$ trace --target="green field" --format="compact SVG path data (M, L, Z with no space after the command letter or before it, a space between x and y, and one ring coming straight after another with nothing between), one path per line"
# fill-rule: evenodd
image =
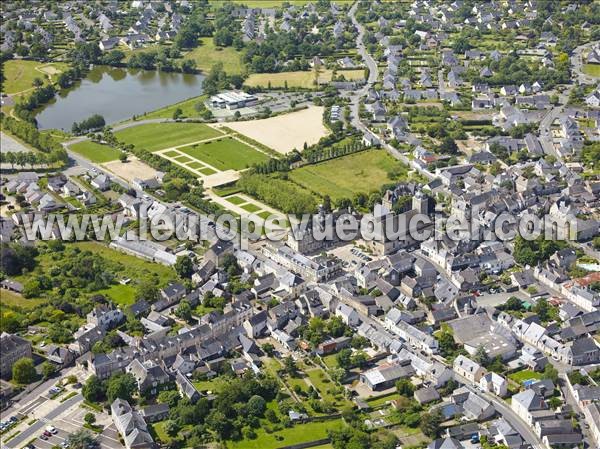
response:
M600 77L600 64L584 64L582 68L583 73L593 77Z
M395 172L394 180L398 179L398 173L402 177L408 176L408 168L403 164L395 159L383 150L368 150L313 165L309 165L292 171L289 175L291 180L307 189L320 195L328 195L334 200L341 198L351 198L357 193L367 193L379 190L380 186L393 181L389 175L391 171Z
M184 59L190 59L196 61L197 68L205 72L209 72L213 65L220 62L223 63L223 68L227 74L239 74L243 72L242 56L242 52L234 49L233 47L216 47L211 37L200 38L200 45L184 55Z
M226 198L227 201L235 205L238 205L243 204L247 202L247 200L241 197L237 196L234 195Z
M93 162L98 163L104 163L119 159L121 151L111 146L101 144L91 141L86 141L78 143L69 146L69 149L83 156Z
M133 304L136 287L135 281L152 278L156 278L159 284L163 285L177 277L172 268L135 257L112 249L100 243L90 241L69 243L67 245L76 247L82 251L87 250L99 255L111 262L121 264L122 268L118 275L124 278L129 278L133 281L127 285L116 283L105 289L94 293L105 294L118 304L124 305ZM16 281L26 284L29 279L42 273L47 273L55 263L52 257L52 253L44 253L37 257L38 265L34 272L12 277ZM22 299L16 295L6 295L2 291L2 303L9 305L15 304L24 306L29 305L34 306L44 302L43 298Z
M299 424L289 428L285 428L280 431L269 434L262 428L256 429L257 438L252 440L244 440L228 443L228 447L232 449L274 449L285 446L322 439L327 437L327 431L331 429L340 429L344 424L340 418L336 420L332 420L320 422L312 422L304 424ZM276 440L276 436L281 438Z
M219 170L226 170L230 169L239 170L244 169L255 163L267 161L268 157L262 153L231 137L226 137L222 139L196 144L186 147L179 148L180 151L189 155L194 158L207 163Z
M69 67L64 63L56 63L46 64L35 61L23 60L9 60L3 63L3 70L4 76L3 87L3 91L8 94L13 94L34 88L32 84L35 78L41 79L47 83L48 82L47 75L51 78L55 75Z
M524 381L532 379L540 379L543 377L543 373L535 372L534 371L525 369L525 370L518 371L509 375L508 377L516 382L520 384Z
M137 126L124 129L115 133L118 140L127 144L132 144L137 148L141 148L150 151L155 151L206 139L217 137L223 134L204 124L192 123L153 123L151 124L144 124Z
M20 295L4 289L0 289L0 304L13 307L20 307L26 310L34 308L37 306L45 303L45 300L40 298L25 298Z
M117 304L121 306L127 306L133 304L135 301L136 288L130 284L128 285L115 284L109 288L96 292L110 298Z
M245 80L244 85L252 87L268 87L269 85L274 88L282 88L286 86L286 81L288 87L296 87L308 89L315 88L316 72L312 70L310 71L298 71L274 73L256 73L252 74ZM338 74L343 74L346 80L360 79L364 78L364 70L351 70L339 71ZM326 69L319 72L319 83L323 84L331 81L333 72Z
M248 212L253 213L257 212L261 210L261 207L251 203L249 203L242 206L240 207L243 209L247 211Z

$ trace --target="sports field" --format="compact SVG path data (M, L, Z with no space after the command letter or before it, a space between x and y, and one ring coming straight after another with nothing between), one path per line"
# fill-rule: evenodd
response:
M309 71L297 71L274 73L256 73L252 74L245 80L244 85L252 87L261 87L268 88L269 84L273 88L284 88L287 81L287 87L295 87L311 89L316 87L317 73L313 70ZM354 80L364 78L364 70L360 69L358 70L346 70L337 72L338 75L343 74L346 80ZM326 69L320 71L318 75L318 84L323 84L331 82L333 71Z
M69 149L83 156L93 162L98 163L103 163L118 160L121 153L120 149L90 141L85 141L78 143L69 146Z
M116 138L120 141L127 144L132 144L137 148L141 148L150 151L155 151L217 137L223 135L220 132L204 124L192 123L150 123L124 129L115 133Z
M227 127L256 141L280 153L285 154L295 149L302 150L304 143L311 145L316 143L323 137L329 134L329 130L323 125L323 114L324 108L320 106L312 106L306 109L265 119L233 122L227 123Z
M222 139L205 142L179 148L179 151L188 155L195 159L203 162L219 170L229 170L227 169L241 170L247 168L253 164L266 161L269 158L264 154L237 140L230 137L226 137Z
M404 169L408 172L406 167L383 150L367 150L362 152L334 159L314 165L310 165L293 170L288 174L291 180L309 190L322 196L327 194L334 200L341 198L351 198L358 193L367 193L379 190L382 185L393 181L388 174L392 171L398 172Z

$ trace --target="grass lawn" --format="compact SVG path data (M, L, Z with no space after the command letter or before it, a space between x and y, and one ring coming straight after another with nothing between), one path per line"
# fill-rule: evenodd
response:
M256 73L252 74L245 80L244 85L255 87L269 87L269 81L272 88L284 88L287 80L287 86L309 89L315 88L316 73L313 69L309 71L297 71L274 73ZM364 78L364 70L352 70L338 71L338 74L343 74L346 80L360 79ZM319 72L319 81L321 84L331 82L333 71L326 69Z
M238 205L246 203L248 201L245 199L235 195L230 197L225 198L227 201L235 205Z
M154 123L152 124L144 124L119 131L114 134L118 140L128 144L132 144L136 147L145 149L151 151L155 151L175 146L215 137L222 135L220 132L204 124L190 123Z
M180 151L189 155L198 160L203 161L219 170L225 170L230 169L239 170L244 169L255 163L267 161L268 157L262 153L248 146L241 142L230 137L226 137L220 140L215 140L203 143L195 144L187 147L179 148Z
M531 379L541 379L544 375L541 373L525 369L527 370L524 370L518 371L509 375L508 377L516 382L520 384L524 381Z
M324 362L328 369L334 369L338 367L337 358L337 354L329 354L329 355L322 357L323 362Z
M3 91L8 94L13 94L33 88L32 84L35 78L40 78L47 84L48 81L45 75L53 76L68 68L68 65L63 63L56 63L46 64L35 61L23 60L8 60L2 64L4 74Z
M252 440L244 440L228 443L228 447L232 449L275 449L284 446L326 438L328 429L339 429L344 425L341 419L333 420L319 422L312 422L304 424L299 424L289 428L285 428L280 431L269 434L262 428L256 429L257 438Z
M174 158L174 159L179 162L182 163L192 162L192 159L187 156L183 155L179 156Z
M600 64L584 64L582 68L582 71L586 74L593 77L600 77Z
M336 386L332 383L324 372L321 368L305 371L314 387L319 391L319 393L324 400L330 401L334 403L339 407L347 402L343 398L339 399L334 395L332 391Z
M134 286L130 285L114 284L110 288L99 291L96 293L104 295L110 298L117 304L121 306L127 306L133 304L135 301L135 296L136 290Z
M69 149L83 156L93 162L98 163L103 163L113 161L119 159L121 151L113 147L90 141L86 141L78 143L69 146Z
M233 47L216 47L212 37L200 38L200 45L184 55L184 59L190 59L196 61L196 67L204 72L208 73L214 64L221 62L223 63L223 68L227 74L239 74L243 72L242 56L242 52L234 49Z
M261 210L261 208L254 204L251 203L240 206L245 210L251 213L257 212Z
M195 107L197 103L202 103L207 100L207 96L200 96L196 97L193 97L153 111L140 116L141 119L149 119L164 118L171 119L176 109L181 109L182 113L180 118L188 118L199 117L199 114Z
M219 378L216 378L212 380L198 381L194 381L193 384L199 391L203 392L208 391L217 392L221 391L226 388L227 384L224 380Z
M377 407L384 404L388 401L390 401L398 398L398 394L394 392L394 393L384 395L370 399L367 399L367 403L372 407Z
M206 167L198 170L199 171L204 175L208 176L216 173L216 171L211 169L211 168Z
M289 176L291 180L305 188L320 195L329 195L333 201L342 198L351 198L355 194L360 192L367 193L378 190L382 184L393 182L388 174L392 171L407 176L408 168L403 164L395 159L383 150L368 150L320 163L299 168L290 172ZM397 180L398 176L393 177Z
M181 154L177 151L175 150L171 150L164 153L164 155L168 157L172 157L175 158Z
M31 309L46 302L46 300L41 298L25 298L20 295L4 289L0 289L0 304L9 306L14 307L20 307L26 310Z

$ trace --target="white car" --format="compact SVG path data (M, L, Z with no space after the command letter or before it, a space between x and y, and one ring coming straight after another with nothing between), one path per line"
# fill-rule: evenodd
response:
M55 427L50 425L46 427L46 431L50 432L52 434L57 434L58 432L58 431Z

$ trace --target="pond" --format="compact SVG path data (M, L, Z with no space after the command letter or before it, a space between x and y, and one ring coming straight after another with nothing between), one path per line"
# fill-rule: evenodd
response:
M203 75L172 73L134 69L127 69L98 66L92 69L87 76L73 88L59 92L54 100L40 111L36 117L39 129L62 129L70 131L73 123L87 118L94 114L101 114L105 119L107 124L111 124L190 98L202 94Z

